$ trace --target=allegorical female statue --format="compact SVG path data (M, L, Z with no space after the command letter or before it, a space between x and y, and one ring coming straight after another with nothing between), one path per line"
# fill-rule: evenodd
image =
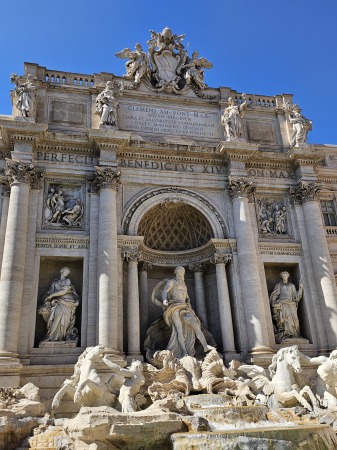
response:
M12 73L11 78L11 82L15 84L15 88L14 93L16 102L16 106L20 113L22 117L27 117L32 118L34 113L35 104L36 98L36 87L33 83L34 76L29 73L26 77L26 82L21 84L20 80L18 75Z
M228 97L228 107L224 111L221 117L221 123L224 127L227 140L240 138L242 134L243 115L248 103L245 94L242 94L242 100L243 100L241 104L236 105L232 97Z
M277 329L276 337L279 342L287 338L300 338L300 326L297 311L299 301L302 299L303 291L302 282L299 283L299 290L297 291L295 286L288 281L290 275L286 270L280 273L282 280L275 286L273 292L271 293L270 300L273 318Z
M116 126L117 122L117 109L118 105L113 92L113 83L110 81L108 81L104 90L97 96L96 101L96 112L100 117L100 124L103 125Z
M48 291L43 298L43 305L40 307L38 312L42 315L47 325L47 334L44 341L77 341L76 337L78 332L74 326L75 322L75 315L76 309L79 304L79 298L77 293L69 278L67 278L71 271L67 266L60 269L60 277L53 281Z

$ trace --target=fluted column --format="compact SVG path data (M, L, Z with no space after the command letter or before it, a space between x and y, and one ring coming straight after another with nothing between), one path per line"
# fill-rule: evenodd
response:
M8 209L8 214L3 255L1 271L0 288L0 358L4 358L8 357L13 358L17 357L23 288L27 239L27 229L29 206L29 198L30 186L42 178L42 173L35 168L33 164L26 164L20 161L14 160L6 160L6 173L11 188L11 192Z
M1 184L2 184L2 207L1 211L0 234L0 267L1 269L3 254L4 246L6 229L7 223L8 211L9 203L10 191L10 187L8 183L8 181L3 180Z
M270 353L267 328L263 303L263 297L258 263L257 252L254 242L254 235L251 222L248 201L248 196L252 194L254 190L252 183L243 178L230 178L228 187L233 203L233 209L235 232L237 240L237 250L241 285L245 314L249 346L251 353Z
M126 251L123 255L128 264L128 292L127 315L128 350L128 358L135 358L139 359L141 355L140 350L140 326L139 295L138 272L138 263L141 257L141 252L135 251Z
M99 307L98 318L98 343L105 346L107 353L117 353L118 343L117 329L118 311L118 289L116 281L118 278L118 259L117 236L117 219L116 196L120 177L120 173L109 167L96 167L96 175L92 182L92 187L99 191L99 203L98 246L97 263L98 303Z
M189 268L194 274L195 287L196 303L196 312L204 327L208 329L207 311L206 304L204 282L203 273L208 270L208 265L201 263L198 264L190 265Z
M215 253L210 262L216 265L216 275L218 299L220 319L223 347L224 355L230 356L234 353L236 353L235 348L233 325L231 308L226 271L226 264L231 263L231 256L227 254L223 254Z
M296 202L300 202L302 206L308 238L309 250L313 269L313 273L316 283L318 299L318 304L320 305L324 322L321 326L325 328L327 336L328 345L330 350L336 348L337 344L337 292L332 264L323 224L318 194L322 186L314 182L306 182L302 181L296 188L292 188L290 192ZM305 297L305 288L304 290L304 299Z
M148 262L142 261L139 267L139 301L141 314L140 315L140 327L141 345L143 344L142 340L144 339L147 329L148 323L148 305L149 299L148 294L148 271L152 269L152 264Z

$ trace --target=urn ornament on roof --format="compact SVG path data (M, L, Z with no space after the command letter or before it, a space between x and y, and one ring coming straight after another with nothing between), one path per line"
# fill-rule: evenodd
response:
M147 81L149 85L158 92L163 91L169 93L181 94L186 92L190 86L196 93L207 88L207 84L204 81L204 68L213 68L213 64L205 58L199 56L198 51L194 51L191 57L189 55L182 42L185 36L184 34L180 35L173 34L171 28L165 27L162 32L150 31L152 37L147 41L148 47L147 55L142 49L141 44L136 44L136 52L126 48L116 54L117 57L129 59L126 64L126 73L124 77L130 79L134 78L134 84L136 88L142 80Z

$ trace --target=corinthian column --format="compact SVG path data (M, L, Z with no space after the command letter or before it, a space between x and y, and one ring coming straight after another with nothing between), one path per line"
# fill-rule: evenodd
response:
M236 353L235 348L233 326L231 309L226 272L226 264L231 263L231 255L215 253L210 262L216 265L216 273L217 287L219 310L224 355L228 357L225 359L230 359L230 356Z
M336 348L337 344L337 292L332 264L323 224L318 194L322 186L314 182L306 182L302 181L296 188L291 188L290 195L298 202L302 204L304 219L308 237L309 250L313 269L313 274L311 274L315 279L318 297L317 302L321 307L324 324L318 324L318 327L322 326L326 331L328 345L330 350Z
M3 180L1 184L2 184L2 207L1 211L0 232L0 267L1 269L4 246L6 229L8 213L9 202L10 190L10 185L9 187L8 181Z
M26 164L20 161L14 160L6 160L6 169L5 173L8 178L11 189L11 193L8 208L8 214L1 271L0 288L0 358L17 358L21 309L24 285L23 287L25 264L25 259L27 240L27 228L29 208L29 197L30 187L43 177L42 173L35 168L33 164Z
M140 315L140 332L141 340L144 339L148 324L148 300L149 302L148 293L148 271L152 269L152 264L148 262L144 261L140 263L139 272L139 301L141 314Z
M266 318L264 310L261 282L259 274L257 252L254 242L254 235L252 227L248 202L248 197L255 191L252 183L243 178L234 179L230 177L228 189L233 201L233 209L235 232L237 240L237 250L241 285L245 314L249 346L252 354L257 353L268 353L272 351L269 347L268 335L266 323Z
M98 303L99 307L98 318L98 343L104 346L107 353L118 353L118 338L117 334L118 308L118 289L116 280L118 280L118 260L117 237L117 219L116 196L120 177L120 173L109 167L96 167L96 175L92 182L92 186L96 188L99 192L98 257L97 255L98 293Z
M140 350L140 326L139 295L138 272L138 263L141 258L141 252L135 251L127 251L122 254L123 256L128 263L128 293L127 316L128 349L128 359L140 359L141 355Z
M194 272L195 289L196 301L196 309L197 315L206 329L208 329L207 311L206 307L205 290L204 285L203 272L208 271L208 265L201 263L197 264L188 266L190 270Z

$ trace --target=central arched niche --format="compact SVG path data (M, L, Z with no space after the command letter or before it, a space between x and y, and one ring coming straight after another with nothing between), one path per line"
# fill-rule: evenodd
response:
M165 251L184 251L199 247L207 243L210 239L214 237L211 225L207 219L202 213L192 206L180 200L170 199L166 199L164 202L151 208L143 217L140 222L138 228L138 235L143 236L145 245L151 249Z

